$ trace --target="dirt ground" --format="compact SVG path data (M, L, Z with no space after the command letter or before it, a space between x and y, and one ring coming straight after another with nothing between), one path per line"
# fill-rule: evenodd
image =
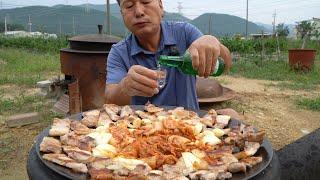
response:
M255 80L225 76L219 78L220 82L225 86L231 88L237 92L236 98L226 103L210 106L214 108L228 107L236 109L241 115L243 121L253 125L258 128L266 131L268 137L272 144L273 148L277 150L320 127L320 112L305 110L295 105L294 101L300 97L307 97L312 98L320 95L320 86L317 90L311 91L278 90L277 86L270 86L270 84L278 84L274 81ZM27 155L34 142L35 137L50 123L42 122L37 124L11 129L6 127L4 123L0 124L0 179L13 179L17 180L24 179L28 179L26 168Z

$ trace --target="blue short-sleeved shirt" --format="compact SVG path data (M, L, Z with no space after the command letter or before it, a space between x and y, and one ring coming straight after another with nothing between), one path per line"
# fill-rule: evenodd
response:
M151 69L157 67L157 60L160 55L172 55L174 48L178 56L179 55L183 55L192 42L202 36L202 33L194 26L188 23L178 22L161 22L162 35L161 38L160 45L156 53L145 50L139 45L136 37L132 34L125 39L114 45L112 47L107 60L107 84L118 84L126 75L131 66L136 65L141 65ZM155 105L180 106L196 110L199 108L196 91L196 77L194 76L183 74L179 69L167 67L166 86L160 90L160 92L152 97L140 97L138 96L132 97L131 103L135 105L144 105L149 101Z

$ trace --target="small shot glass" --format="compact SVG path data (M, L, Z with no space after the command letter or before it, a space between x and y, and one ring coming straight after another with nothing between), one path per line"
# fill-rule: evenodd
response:
M158 76L158 79L157 79L159 90L165 87L166 83L167 70L163 67L159 66L155 68L152 68L152 70L156 71Z

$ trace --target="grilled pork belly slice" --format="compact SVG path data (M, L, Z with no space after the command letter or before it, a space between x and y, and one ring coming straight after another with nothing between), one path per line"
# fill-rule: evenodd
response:
M76 162L76 161L68 157L64 154L44 154L43 157L46 160L53 162L62 166L68 167L69 168L77 172L86 173L88 172L87 166L85 164Z
M40 150L41 152L52 153L61 153L62 149L60 141L54 138L50 137L44 137L40 145Z
M253 157L248 157L241 160L241 162L245 163L247 167L251 168L256 165L262 162L263 158L262 160L262 157L255 157L251 156Z
M60 142L64 145L73 146L77 146L79 141L80 136L75 134L73 131L69 133L62 136L60 136Z
M94 157L93 158L91 152L79 149L78 147L64 146L63 147L63 151L71 158L77 161L77 162L86 163L93 161Z
M60 141L63 145L68 146L77 147L81 149L81 150L90 151L91 153L92 148L95 147L95 139L91 137L82 135L78 135L73 132L71 132L65 135L60 137Z
M195 171L190 173L189 176L191 180L217 180L228 179L232 178L232 174L231 173L224 170L219 171L215 170L201 170L199 171Z
M221 179L225 180L223 179L231 179L232 177L232 173L228 172L219 172L217 178L217 179L221 180Z
M217 177L219 173L214 171L202 170L198 171L195 171L189 174L190 179L193 180L200 180L198 179L205 180L213 180L217 179Z
M120 118L120 116L118 115L121 110L121 107L113 104L106 104L103 106L106 112L109 116L112 121L118 121Z
M112 122L112 121L109 116L106 112L101 112L99 118L98 122L98 126L102 126L109 127Z
M53 162L62 166L65 166L65 164L71 162L75 162L74 160L68 157L64 154L44 154L43 157L46 160Z
M216 122L215 127L222 129L224 129L227 125L228 127L229 122L231 118L230 116L224 115L218 115L216 118Z
M90 128L94 128L98 126L98 122L100 114L100 111L98 110L91 110L93 111L84 112L83 114L84 118L81 121L81 123Z
M166 179L174 179L184 176L183 171L184 169L183 168L185 167L173 165L163 165L163 178Z
M62 119L54 118L52 127L51 128L49 131L49 136L62 136L66 134L70 131L70 123L71 123L69 119Z
M81 123L90 128L94 128L98 126L98 124L99 116L85 116L81 121Z
M98 170L106 169L107 167L113 163L112 159L110 158L95 158L93 161L88 164L89 169L93 169Z
M212 172L227 172L228 166L220 162L221 163L217 163L221 165L208 166L208 170Z
M175 108L175 109L171 111L171 113L174 117L176 119L180 120L191 119L189 118L195 116L195 114L190 111L186 110L182 107L179 107Z
M243 172L245 173L246 171L246 164L242 162L235 162L228 165L228 171L232 173Z
M256 131L253 126L242 126L243 135L245 140L251 142L259 142L261 144L264 138L265 134L265 132L263 131Z
M242 151L233 155L239 160L242 159L252 156L257 152L260 147L260 144L256 142L247 142L246 140L245 145L244 151Z
M247 153L244 151L240 151L242 152L235 153L234 156L239 160L243 159L248 157Z
M145 112L138 110L139 111L135 111L136 116L137 115L142 119L148 119L152 121L157 119L155 115L151 115Z
M201 122L205 125L209 127L211 127L216 123L217 113L214 109L210 109L212 110L209 110L207 114L202 117L204 118L201 118Z
M127 106L122 107L120 114L120 118L122 118L129 117L129 116L134 114L134 112L130 106L126 105Z
M141 175L146 176L152 169L146 164L138 164L130 173L130 175Z
M70 163L66 163L65 166L77 172L85 173L89 172L88 171L86 164L75 162L68 162Z
M86 135L90 133L92 131L89 128L80 122L78 121L71 121L71 130L72 130L78 135Z
M162 178L163 172L159 170L154 170L150 171L147 175L148 180L149 179L156 180L163 180L163 176Z
M226 153L220 158L223 163L227 165L234 163L237 163L238 161L238 159L234 156L231 154Z
M245 152L248 156L252 156L257 152L260 147L260 144L256 142L245 142L245 146L244 150Z
M249 133L245 134L244 137L245 140L251 142L257 142L261 144L262 144L265 134L265 132L263 131L257 131L259 132Z
M144 108L147 112L152 113L158 113L164 111L164 108L161 108L156 106L152 104L149 104L144 107Z
M83 115L84 117L89 116L93 116L98 117L100 115L100 111L98 110L90 110L92 111L83 112Z
M91 180L112 180L116 178L113 174L112 171L113 170L103 169L99 170L93 169L89 169L89 173L91 177ZM124 176L123 178L119 178L116 180L121 180L121 179L125 180Z
M206 115L202 118L200 118L200 122L206 126L209 127L213 127L214 123L214 122L211 116Z
M78 142L77 147L78 147L82 150L88 151L91 152L93 147L95 147L95 139L91 137L87 136L83 136L85 137L80 137L79 141Z

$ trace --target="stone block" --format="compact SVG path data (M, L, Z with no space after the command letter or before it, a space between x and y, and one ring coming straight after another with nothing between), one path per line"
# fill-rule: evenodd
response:
M40 121L40 117L39 113L35 112L31 113L29 113L16 115L10 116L6 121L7 126L12 128L13 127L20 127L26 125L37 123Z
M49 88L52 84L53 83L49 80L47 80L43 81L37 82L37 85L35 85L39 88Z

